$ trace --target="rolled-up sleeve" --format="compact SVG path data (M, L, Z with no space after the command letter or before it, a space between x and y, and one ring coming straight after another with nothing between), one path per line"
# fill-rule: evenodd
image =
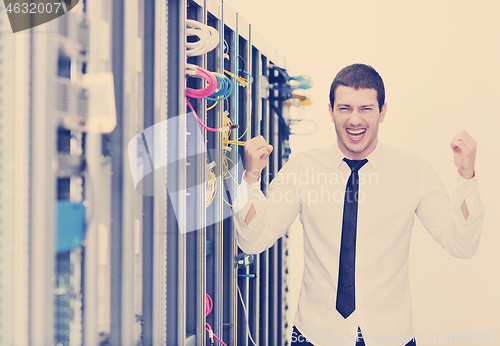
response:
M457 173L457 180L456 187L452 194L451 201L438 175L429 167L422 176L421 186L423 191L423 195L416 212L425 228L429 231L436 241L438 242L452 255L459 258L470 258L474 255L478 248L485 211L484 205L481 200L477 181L477 177L467 180L463 178ZM469 215L466 221L461 210L461 206L465 199Z

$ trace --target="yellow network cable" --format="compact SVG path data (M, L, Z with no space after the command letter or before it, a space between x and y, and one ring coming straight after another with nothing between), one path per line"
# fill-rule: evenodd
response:
M233 181L238 185L239 185L235 178L234 177L230 172L229 165L228 161L232 163L232 164L234 168L235 164L232 160L227 157L226 156L223 163L224 165L224 171L226 172L224 176L224 179L232 178ZM228 175L227 177L225 176Z
M244 145L244 142L239 140L244 137L244 136L247 132L249 128L251 123L252 105L252 98L251 93L249 88L249 102L250 106L247 119L247 125L245 131L238 137L236 141L230 141L229 138L230 131L225 131L226 135L224 138L224 143L226 147L229 144ZM226 120L228 124L223 126L228 126L232 124L232 123L226 115L224 118L224 124L226 124ZM229 108L227 99L226 98L227 106Z
M219 101L215 101L211 106L207 108L207 112L208 111L212 109L217 105Z
M239 141L245 135L249 128L251 123L251 115L253 110L252 107L252 96L250 88L248 88L249 94L249 102L250 108L249 106L249 111L247 119L247 126L245 130L238 138ZM240 145L244 145L244 141L243 144L237 144Z
M234 168L234 161L228 157L228 152L232 151L232 147L235 145L243 146L245 142L241 140L247 132L251 124L252 106L252 98L251 91L249 87L253 80L251 76L247 71L241 71L249 77L245 78L234 74L228 70L224 70L225 74L235 79L240 86L248 88L249 102L250 102L246 130L236 139L230 140L231 133L230 129L224 131L223 142L224 149L222 173L223 179L227 179L231 178L236 184L237 186L239 185L233 174L230 173L230 163ZM225 111L223 117L223 126L226 127L231 126L232 122L227 111ZM224 58L230 59L228 54L229 48L227 43L224 39ZM232 207L230 203L223 198L226 204ZM227 108L229 110L229 102L226 98ZM216 106L214 103L210 109Z
M225 58L229 59L228 50L228 44L226 40L224 38L224 53L223 51L224 58Z
M291 99L285 101L285 106L287 107L296 106L298 107L303 106L307 106L312 104L312 100L304 95L294 94Z
M235 79L242 87L247 87L249 83L250 85L250 80L234 74L227 70L224 70L224 72Z
M230 207L232 208L233 206L228 202L227 202L225 198L223 198L224 202Z
M223 170L224 168L224 173L223 177L224 179L233 178L231 179L235 182L236 186L240 186L239 185L237 181L231 173L230 173L228 161L230 161L233 165L234 167L234 162L226 156L224 156L224 161L223 166L224 164ZM228 202L227 202L225 198L223 198L225 203L229 206L232 207L232 205Z
M206 171L207 178L206 187L206 207L209 207L213 201L215 197L217 190L217 181L215 173L213 169L213 163L208 165L207 164Z

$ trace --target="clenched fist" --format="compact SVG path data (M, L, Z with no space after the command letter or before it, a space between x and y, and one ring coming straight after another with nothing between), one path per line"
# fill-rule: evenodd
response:
M454 153L454 162L457 167L459 172L462 177L466 179L470 179L474 176L474 172L475 160L477 144L475 140L465 131L461 131L453 137L453 140L450 145Z
M269 156L273 150L273 146L267 143L267 142L263 136L257 136L245 142L244 149L245 147L246 166L245 179L247 183L251 184L257 182L263 169L267 166Z

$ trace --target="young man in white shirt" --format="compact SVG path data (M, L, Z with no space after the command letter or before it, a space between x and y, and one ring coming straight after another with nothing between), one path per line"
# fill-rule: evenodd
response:
M387 108L383 80L372 67L360 63L345 67L337 74L331 86L329 111L337 134L337 144L292 156L269 186L267 197L260 192L260 176L273 149L261 135L245 143L246 162L247 166L234 208L234 217L239 247L246 253L259 253L272 246L286 231L298 214L304 228L304 275L292 339L292 346L307 345L321 346L332 345L415 345L408 274L408 259L412 225L416 214L433 237L454 257L471 258L478 247L484 211L480 198L474 173L476 141L464 131L455 135L450 145L458 171L455 195L451 203L439 177L425 161L398 149L380 143L378 139L378 127L384 120ZM361 162L356 190L356 207L354 237L352 308L348 313L340 313L337 296L342 304L343 295L338 294L340 265L344 216L344 211L349 195L346 189L349 184L351 162ZM364 337L357 338L360 331Z

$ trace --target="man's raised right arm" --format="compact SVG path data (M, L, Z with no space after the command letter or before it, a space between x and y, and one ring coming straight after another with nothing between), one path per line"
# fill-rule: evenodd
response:
M286 179L287 173L294 172L296 165L292 158L285 164L272 181L267 190L267 198L260 189L260 178L262 171L267 165L269 156L273 149L261 135L246 142L245 146L246 170L241 184L238 189L238 194L233 206L233 217L236 227L238 244L245 253L259 253L272 246L280 237L284 235L295 218L300 211L300 204L294 193L294 187L289 184Z
M263 136L257 136L247 141L244 146L247 169L246 169L244 178L247 184L251 185L258 182L262 171L266 166L268 162L269 156L273 150L273 146L267 143L267 142ZM245 218L245 223L248 225L255 215L256 211L254 205L252 204Z

